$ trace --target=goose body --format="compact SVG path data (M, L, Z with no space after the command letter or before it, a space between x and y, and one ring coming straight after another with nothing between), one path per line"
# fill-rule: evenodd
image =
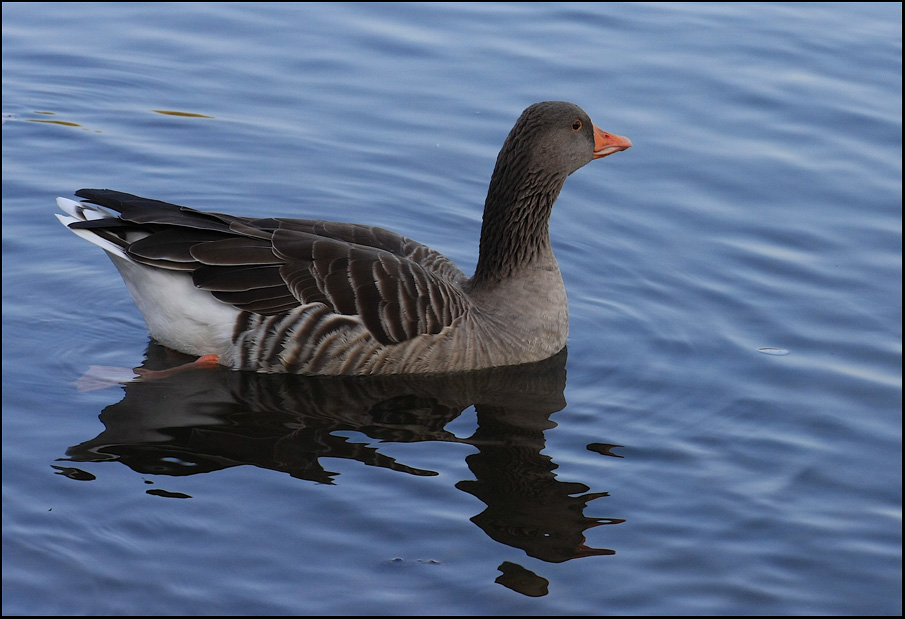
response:
M630 140L597 129L580 107L564 102L544 102L527 107L512 129L497 159L486 200L476 273L469 278L448 258L426 246L384 229L364 225L301 219L244 217L206 212L110 190L83 189L76 192L83 202L58 197L57 204L68 214L56 216L75 233L105 250L118 268L154 339L173 349L196 355L217 355L218 362L234 369L319 375L413 374L452 372L520 364L548 358L564 348L568 334L568 306L562 278L550 244L547 220L567 176L592 160L631 147Z

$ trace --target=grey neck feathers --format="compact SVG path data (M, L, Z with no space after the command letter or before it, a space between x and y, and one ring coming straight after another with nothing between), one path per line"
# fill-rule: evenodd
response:
M488 192L485 204L477 267L472 282L475 287L490 286L530 266L539 258L548 256L551 250L548 225L553 205L563 187L567 174L532 172L524 162L512 162L507 166L498 162Z

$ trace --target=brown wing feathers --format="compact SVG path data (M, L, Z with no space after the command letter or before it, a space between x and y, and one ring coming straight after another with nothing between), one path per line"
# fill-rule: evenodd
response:
M113 236L137 262L163 268L190 271L195 285L242 310L270 316L294 309L304 303L322 303L332 311L349 316L358 315L372 335L383 344L398 343L424 333L436 334L465 311L465 301L448 280L464 278L458 268L438 253L397 234L376 227L313 220L251 219L200 211L108 190L81 190L76 194L91 202L121 212L120 219L100 219L72 225ZM141 231L149 235L132 242L123 240L129 232ZM412 261L409 256L427 260L425 266Z

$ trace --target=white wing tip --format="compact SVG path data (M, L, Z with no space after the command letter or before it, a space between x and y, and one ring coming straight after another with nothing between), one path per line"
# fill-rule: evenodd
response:
M80 221L87 221L114 217L116 216L103 209L95 205L88 204L57 196L56 201L58 206L68 214Z
M71 224L86 221L116 217L112 214L96 206L79 202L67 198L60 197L56 199L57 204L68 216L60 214L55 214L61 223L68 228ZM113 243L100 237L89 230L69 228L75 234L110 253L126 260L130 260L122 249Z

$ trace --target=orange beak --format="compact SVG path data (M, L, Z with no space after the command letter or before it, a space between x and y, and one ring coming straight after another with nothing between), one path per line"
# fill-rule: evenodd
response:
M595 146L593 158L598 159L631 147L632 143L628 138L606 132L594 125Z

